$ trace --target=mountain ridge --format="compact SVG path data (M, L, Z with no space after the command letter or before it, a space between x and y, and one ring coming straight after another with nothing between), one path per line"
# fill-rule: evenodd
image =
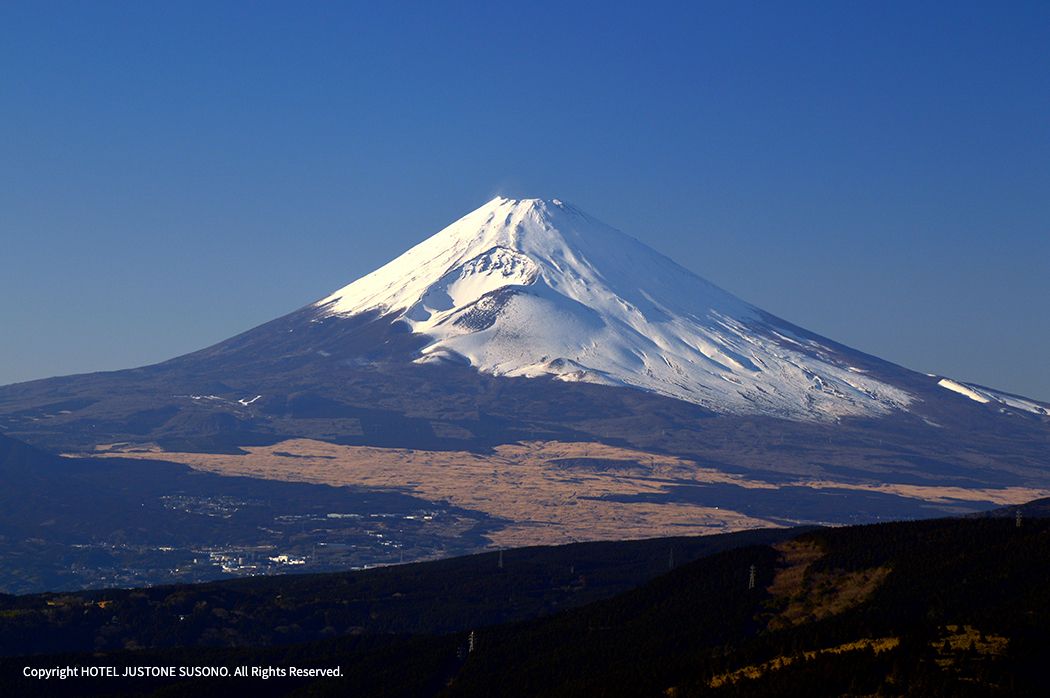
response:
M798 531L757 531L729 536L532 548L347 574L262 578L210 584L0 598L0 620L12 636L27 637L41 654L22 656L25 650L0 648L0 672L9 675L12 695L30 694L39 683L22 676L22 668L96 664L105 666L242 665L342 666L346 677L304 682L243 680L111 679L73 683L78 695L218 695L241 688L270 695L482 695L933 695L1040 695L1050 603L1046 588L1045 544L1050 522L1034 516L1019 527L1011 519L944 519Z

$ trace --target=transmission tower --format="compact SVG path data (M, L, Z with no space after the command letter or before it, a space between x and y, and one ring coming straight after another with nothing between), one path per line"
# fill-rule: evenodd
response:
M749 570L748 589L750 590L755 588L756 580L756 565L751 565Z

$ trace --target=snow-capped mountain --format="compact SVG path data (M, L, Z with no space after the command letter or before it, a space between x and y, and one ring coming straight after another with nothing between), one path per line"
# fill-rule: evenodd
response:
M1050 491L1050 405L952 378L915 372L795 326L721 290L630 237L559 201L494 199L378 270L318 301L198 351L149 366L0 386L0 433L54 453L103 455L124 468L134 457L143 468L185 466L231 475L349 486L364 497L357 512L317 502L310 516L377 516L371 496L418 496L428 509L459 511L450 527L421 529L440 547L491 520L497 534L520 544L720 531L742 526L861 522L971 511L1043 497ZM72 466L98 469L96 477L107 484L115 471L93 459ZM180 488L150 491L161 501L188 499Z
M795 326L721 290L634 239L559 201L494 199L376 271L318 301L213 345L154 365L114 372L62 377L0 387L0 428L5 434L57 452L87 452L110 447L244 455L244 449L298 439L425 452L487 453L505 444L573 443L585 454L593 443L653 450L759 477L766 484L791 476L805 482L904 483L959 487L1049 487L1050 405L950 377L915 372ZM898 500L869 493L879 517L897 511ZM552 468L576 467L580 457L551 459ZM812 513L791 520L831 520Z
M908 391L866 375L865 369L850 365L835 347L795 333L788 325L701 278L636 240L562 201L497 197L368 275L340 289L315 304L322 317L350 317L370 312L406 323L413 332L428 339L416 362L462 361L494 376L554 376L561 380L630 386L699 404L719 412L771 414L799 419L825 419L851 415L879 415L908 406L914 398Z

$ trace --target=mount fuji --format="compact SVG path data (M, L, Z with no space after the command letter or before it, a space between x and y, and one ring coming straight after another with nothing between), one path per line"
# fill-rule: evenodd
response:
M137 369L54 378L0 387L0 432L53 452L173 461L220 473L394 490L510 520L506 543L665 534L670 525L701 531L789 522L845 522L973 510L1050 495L1050 405L950 377L916 372L830 340L755 307L564 201L496 197L383 266L301 309L197 352Z
M727 293L632 238L559 200L497 198L482 206L374 272L333 293L315 305L320 316L345 318L373 312L403 324L427 340L416 362L463 362L495 376L553 376L560 380L629 386L690 402L721 412L777 415L797 419L831 419L848 415L878 415L905 408L916 399L906 390L867 376L827 343L798 335L790 325Z

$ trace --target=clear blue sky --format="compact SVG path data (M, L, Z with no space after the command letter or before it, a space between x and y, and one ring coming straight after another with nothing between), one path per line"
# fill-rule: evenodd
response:
M0 382L144 364L194 350L313 301L389 259L496 194L562 197L644 241L737 295L817 332L904 365L1050 400L1050 3L536 3L223 3L209 2L3 2L0 17Z

